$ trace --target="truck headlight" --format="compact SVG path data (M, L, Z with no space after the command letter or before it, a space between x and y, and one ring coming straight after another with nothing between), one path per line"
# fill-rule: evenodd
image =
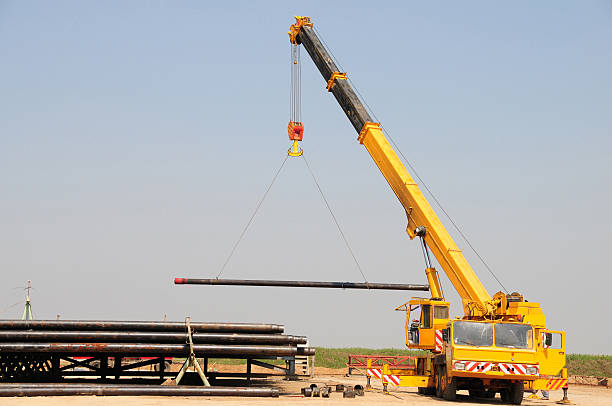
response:
M526 370L526 374L533 375L537 375L538 373L538 371L536 367L528 367L524 370Z
M455 370L459 370L461 371L465 370L465 364L462 362L455 362L454 364L454 368Z

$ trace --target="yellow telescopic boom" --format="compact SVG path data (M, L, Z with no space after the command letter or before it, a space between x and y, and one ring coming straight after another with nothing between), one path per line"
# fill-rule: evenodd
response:
M462 299L466 316L477 317L492 316L498 307L499 299L493 299L488 293L438 217L384 135L379 123L373 122L364 105L356 95L345 73L339 72L338 68L316 34L309 17L296 17L296 23L291 26L289 33L291 43L303 45L326 81L326 87L334 96L359 134L358 141L363 144L395 193L406 212L408 220L407 231L411 239L417 236L417 228L424 227L423 239L438 261ZM427 272L433 294L439 288L437 277Z

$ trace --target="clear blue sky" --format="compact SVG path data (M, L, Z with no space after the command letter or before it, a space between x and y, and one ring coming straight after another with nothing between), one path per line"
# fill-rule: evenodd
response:
M2 273L1 318L19 317L23 292L15 288L33 280L33 310L39 318L138 319L183 319L279 322L292 333L308 335L314 345L403 347L403 315L391 310L410 298L404 293L189 287L172 286L174 276L214 277L288 148L289 46L287 31L295 14L308 15L385 127L510 291L519 290L530 301L541 301L550 328L567 329L569 352L609 353L610 316L612 196L612 3L608 1L475 2L291 2L109 1L0 1L0 268ZM424 266L419 246L405 236L405 213L368 156L310 59L303 53L303 117L306 127L304 149L370 281L425 283ZM227 269L226 277L329 280L361 280L302 161L290 160ZM491 295L501 288L466 249L466 253ZM445 291L460 315L459 299L445 278Z

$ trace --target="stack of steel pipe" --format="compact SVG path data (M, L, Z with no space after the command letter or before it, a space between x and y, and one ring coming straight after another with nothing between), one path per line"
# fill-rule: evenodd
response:
M105 367L110 367L108 359L143 358L158 357L165 360L170 357L189 358L190 350L186 322L124 321L87 321L81 320L69 321L37 320L33 321L11 320L0 320L0 381L6 381L13 371L21 371L23 365L28 365L26 369L39 368L48 374L54 370L61 375L59 361L54 365L53 359L59 360L69 358L98 357ZM197 358L223 358L268 359L293 357L297 355L314 355L314 349L305 347L306 337L284 334L284 326L275 324L190 322L194 353ZM108 370L101 375L121 375L121 371L110 374Z
M185 322L115 321L30 321L0 320L0 354L11 353L62 353L76 355L95 355L103 353L122 354L133 354L184 357L190 355ZM307 342L306 337L283 334L284 327L275 324L217 323L191 322L194 353L197 357L246 358L303 355L314 355L313 349L297 346Z
M0 397L24 397L47 396L90 396L94 395L101 396L223 396L257 397L279 397L279 389L262 387L258 388L236 387L205 387L183 386L160 386L125 384L115 385L101 384L38 384L21 384L17 385L5 384L0 384Z

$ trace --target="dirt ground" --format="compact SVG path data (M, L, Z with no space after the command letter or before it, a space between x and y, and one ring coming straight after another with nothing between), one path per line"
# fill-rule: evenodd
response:
M411 404L416 406L427 405L451 405L455 404L470 405L502 405L499 396L492 400L471 401L466 392L458 391L458 402L447 402L433 397L418 395L413 388L390 388L390 394L383 394L379 383L372 381L374 388L366 392L364 396L345 400L340 393L333 392L329 398L303 398L300 394L300 389L314 383L320 386L342 384L348 385L365 384L365 378L361 376L346 377L341 373L347 371L318 369L314 378L303 378L298 381L286 381L279 377L270 378L266 385L278 388L282 395L278 398L194 397L158 397L150 396L128 397L109 397L87 396L16 398L0 398L0 405L22 406L83 406L87 405L140 406L170 406L209 405L220 404L225 406L240 405L258 406L263 405L303 405L322 404L332 406L340 404L368 405L385 403L391 405ZM582 385L571 385L568 398L577 405L592 406L612 406L612 389ZM539 406L552 405L562 398L562 390L550 392L550 401L525 399L523 405Z

